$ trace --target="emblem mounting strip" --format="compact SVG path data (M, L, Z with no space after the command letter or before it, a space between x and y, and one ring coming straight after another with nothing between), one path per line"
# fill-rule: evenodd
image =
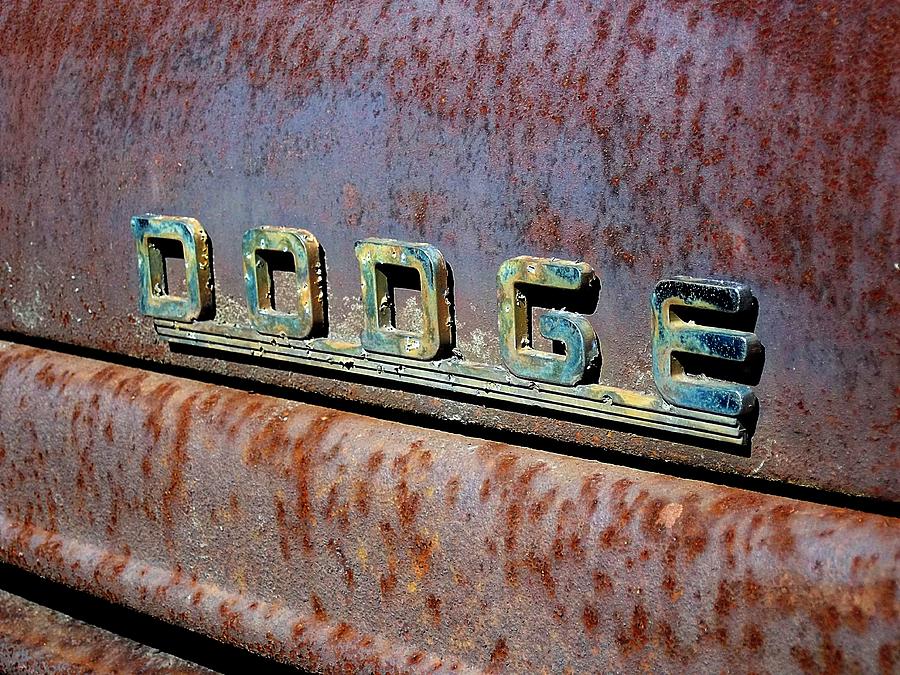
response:
M747 430L737 418L675 407L654 396L599 384L578 385L574 387L553 385L518 378L502 367L468 362L453 358L430 362L418 361L363 351L360 344L320 338L305 340L260 335L249 328L212 322L187 323L157 319L155 325L158 335L167 342L344 372L352 372L387 382L405 381L438 390L477 395L481 398L519 404L522 408L560 412L589 418L593 422L614 423L741 446L749 442Z

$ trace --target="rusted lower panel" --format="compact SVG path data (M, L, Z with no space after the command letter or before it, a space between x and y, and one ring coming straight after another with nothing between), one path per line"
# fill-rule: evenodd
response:
M328 671L532 670L573 671L867 671L895 672L900 659L900 603L897 586L900 526L892 519L496 444L6 343L0 345L0 549L3 559L157 616L290 663Z
M95 627L0 590L0 668L4 672L19 672L37 674L56 673L70 675L97 673L153 673L163 675L212 675L213 671L195 665Z
M5 0L0 12L0 329L277 381L282 384L503 428L526 428L535 434L726 471L900 501L900 469L896 409L900 275L896 268L900 77L900 8L891 0L624 1L615 3L491 1L280 2L273 0L116 4L94 0ZM523 254L589 263L603 282L593 324L602 346L602 382L639 391L652 389L649 297L658 280L680 274L748 283L759 301L758 334L767 350L759 387L760 415L749 458L620 433L615 429L466 408L443 400L358 387L302 373L254 369L171 353L158 343L151 321L140 319L130 217L147 212L195 217L213 239L218 317L247 322L240 249L245 230L265 225L303 227L314 234L327 253L329 328L334 336L358 338L363 319L353 242L373 236L431 243L453 268L458 347L471 360L498 363L496 273L503 261Z

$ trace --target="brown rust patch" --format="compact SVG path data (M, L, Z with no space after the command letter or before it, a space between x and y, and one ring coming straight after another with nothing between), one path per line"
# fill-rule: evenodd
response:
M281 410L272 406L270 409L271 413L266 420L259 425L257 431L251 436L244 447L243 461L252 466L270 462L273 457L284 452L289 445L287 430L288 416ZM206 403L201 402L201 406Z
M422 495L418 492L409 489L406 480L401 480L396 491L396 498L397 510L401 527L408 529L413 525L421 505Z
M766 541L767 546L781 559L785 559L794 553L795 547L795 538L791 529L790 522L796 508L782 504L771 509L769 523L770 533Z
M324 622L328 620L328 615L322 602L317 594L311 594L310 601L314 616L319 621Z
M173 429L174 439L166 459L169 472L169 478L167 486L163 490L161 505L162 521L170 531L175 526L174 515L174 506L184 497L184 474L185 466L188 460L187 447L188 438L191 432L193 406L199 395L196 391L180 403L177 419Z
M372 474L378 471L384 460L384 451L380 449L373 452L369 457L366 464L368 473Z
M146 416L144 424L145 429L150 432L154 444L158 443L161 435L164 422L164 411L169 401L172 397L179 389L178 383L174 381L166 381L158 385L142 398L146 405Z
M419 579L423 578L430 570L432 557L437 547L437 541L433 538L427 538L419 534L415 534L411 547L412 561L412 570L414 575Z
M613 583L612 578L607 574L596 570L593 574L593 587L595 594L599 597L603 597L613 592Z
M453 476L448 481L445 487L446 488L445 495L445 503L449 508L455 505L457 501L460 489L460 476ZM0 460L2 460L2 455L0 455Z
M504 538L505 551L510 552L516 548L516 540L519 527L521 520L521 508L519 504L514 502L507 506L505 518L506 532Z
M812 653L805 647L798 645L793 645L790 650L791 655L799 668L806 674L819 673L820 667L817 663Z
M141 470L143 475L145 479L150 479L152 476L152 465L150 451L148 448L148 452L142 457L141 464Z
M731 583L723 579L719 584L718 593L714 605L714 609L720 619L726 619L736 605L736 593Z
M504 669L509 656L509 649L506 640L500 637L495 643L490 655L489 662L489 670L494 671L500 671Z
M359 478L354 480L353 487L353 505L356 510L362 517L366 517L369 512L369 488L370 482L368 478Z
M672 532L678 537L681 549L690 563L706 551L708 543L708 531L707 520L700 507L700 496L696 494L689 494L681 503L682 508L679 519L673 525Z
M555 597L556 593L556 581L553 575L551 564L545 559L541 557L533 550L529 550L523 561L524 566L536 576L549 597Z
M426 598L425 602L430 622L435 626L439 626L441 622L441 610L442 602L435 594L429 594Z
M124 371L113 390L114 398L123 397L131 399L137 398L140 394L143 383L149 378L149 373L139 371L135 372Z
M265 404L265 399L257 395L238 392L240 411L235 417L227 429L227 433L230 438L236 438L239 432L251 420L258 416Z
M753 653L759 652L762 648L764 644L764 638L762 633L756 625L748 623L744 626L743 633L742 644L744 648Z
M597 631L599 625L600 619L599 611L593 603L584 605L582 613L582 623L587 634L592 635Z
M482 483L479 492L479 498L482 503L486 502L489 498L491 493L491 478L485 478Z
M218 612L221 623L221 630L223 637L232 639L243 631L242 618L240 612L233 609L234 604L233 601L226 601L221 603L218 608Z
M56 381L56 375L54 367L51 363L45 363L34 376L37 381L44 385L44 387L48 389L52 388Z
M320 415L309 423L304 433L295 439L290 450L290 466L289 471L293 478L296 492L295 510L303 548L307 553L311 553L314 547L311 530L316 521L310 492L314 455L329 430L336 421L341 418L342 414L335 412L327 415Z
M331 638L334 642L339 643L350 640L354 634L353 628L347 622L340 622L331 633Z
M649 639L648 629L649 617L646 610L642 604L638 603L634 608L631 615L631 619L627 629L620 631L616 634L616 641L619 646L622 653L626 655L639 651L645 648L648 643Z
M896 672L895 668L900 660L900 645L895 644L883 644L879 649L878 656L880 672L884 675L890 675Z
M382 575L379 583L382 596L389 595L394 591L397 585L397 577L395 573L391 572Z

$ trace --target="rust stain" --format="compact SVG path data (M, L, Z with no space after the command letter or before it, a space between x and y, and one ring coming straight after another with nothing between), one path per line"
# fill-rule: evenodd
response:
M187 445L188 439L191 432L193 407L198 397L196 393L184 399L179 406L177 417L173 430L175 436L166 459L169 471L168 483L164 489L162 495L161 510L163 522L169 530L174 527L175 521L173 512L175 505L184 498L184 478L185 464L188 460Z
M707 270L757 281L773 304L769 330L783 336L784 316L794 316L808 340L783 340L781 366L807 361L799 397L780 395L760 422L772 437L803 453L804 461L775 460L761 470L769 477L804 480L799 466L831 489L856 489L887 497L896 494L895 467L874 451L891 430L890 386L856 365L895 357L886 331L900 311L890 252L895 249L891 147L895 145L895 39L900 19L892 3L623 3L612 8L568 2L535 9L522 2L406 8L392 2L370 7L313 4L284 16L253 3L190 4L173 11L136 4L99 20L92 2L59 4L46 0L10 7L0 27L9 62L2 75L8 98L10 180L0 198L11 271L2 270L0 303L6 327L159 358L159 347L146 345L120 289L125 276L118 239L97 214L121 214L125 204L142 201L151 183L180 203L195 203L210 193L208 166L181 161L183 147L194 147L233 181L258 198L243 215L268 209L273 218L317 221L342 243L373 223L391 222L411 240L418 234L444 246L471 282L468 300L486 297L482 269L527 245L552 255L587 257L609 272L608 287L618 299L664 269ZM30 327L13 310L33 258L49 268L55 246L26 246L29 223L69 223L80 215L87 224L74 236L60 227L47 237L76 251L57 277L38 279L46 304ZM234 127L261 151L247 163L221 160L235 151L229 135L210 134L209 129ZM140 167L112 191L90 190L91 180L111 166ZM638 334L620 327L641 322L636 312L611 329L610 346L629 354ZM797 403L821 412L822 448L796 413ZM321 100L337 112L326 119L293 116ZM860 413L859 432L842 429L847 400ZM472 175L491 187L477 202L470 196ZM825 391L834 380L846 383L845 396L828 396ZM297 194L296 179L329 187ZM854 446L855 462L820 460L845 458L843 446ZM39 176L32 170L32 157L48 157ZM238 225L221 223L219 231L238 236ZM79 285L60 290L73 272ZM328 133L307 134L327 122ZM387 168L369 178L373 163ZM179 42L187 25L193 39Z
M509 656L509 650L505 640L503 638L499 638L494 645L490 655L489 664L489 669L494 671L503 669Z

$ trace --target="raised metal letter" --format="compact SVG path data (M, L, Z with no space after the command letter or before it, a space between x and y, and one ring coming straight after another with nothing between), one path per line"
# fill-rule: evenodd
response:
M691 354L744 363L762 350L756 333L699 325L678 315L678 308L686 308L734 314L751 310L754 301L750 288L742 283L681 277L659 281L651 298L653 333L653 375L658 389L663 398L672 405L715 413L736 416L743 414L753 407L756 401L752 387L742 384L686 374L676 354Z
M246 232L243 239L243 267L250 319L255 329L262 334L280 335L302 339L321 334L325 327L323 272L318 241L314 235L303 229L273 227L260 227ZM296 280L296 293L283 304L287 311L275 308L273 273L280 263L285 271L293 272Z
M441 253L432 245L421 243L411 243L382 239L366 239L356 243L356 253L360 268L362 297L366 321L360 338L364 350L422 360L433 360L451 347L453 332L448 274L448 268ZM422 332L399 330L395 323L394 287L405 287L401 278L408 269L417 274L422 306Z
M157 318L184 321L206 318L213 313L214 307L211 260L207 233L198 221L192 218L149 215L132 217L131 223L137 251L140 286L139 305L143 314ZM184 261L186 295L172 294L166 270L166 258Z
M564 353L551 353L533 349L532 342L531 306L525 290L529 286L576 292L581 295L600 286L591 267L585 263L521 256L505 261L498 272L498 292L500 351L504 364L516 375L522 378L555 384L574 385L583 381L587 372L596 366L600 355L600 346L593 328L583 315L559 309L551 309L541 316L539 322L540 333L546 338L564 346ZM572 301L579 304L580 297L574 296Z

